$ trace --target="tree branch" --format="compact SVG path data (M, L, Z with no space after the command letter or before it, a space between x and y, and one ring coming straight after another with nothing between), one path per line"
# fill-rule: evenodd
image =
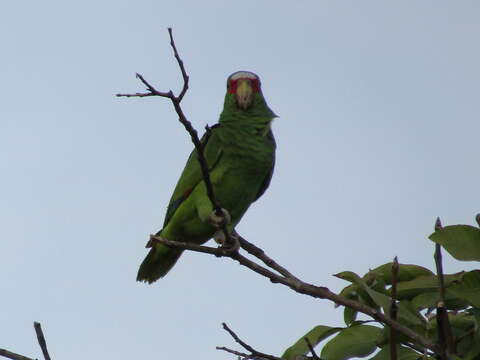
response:
M42 330L41 325L39 322L34 322L34 326L39 344L45 359L46 360L51 360L49 355L45 338Z
M332 292L327 288L314 285L304 282L296 278L289 278L279 275L268 269L256 263L242 255L237 251L229 251L221 247L216 248L187 243L168 240L160 237L154 237L154 240L176 248L206 253L220 257L228 257L237 261L242 265L267 278L273 283L279 283L290 288L298 293L321 299L327 299L339 305L348 307L370 316L374 319L389 326L394 328L397 332L402 334L409 338L416 343L435 352L438 352L438 346L427 339L375 309L359 302L336 294Z
M271 355L260 352L256 350L252 347L243 341L236 335L234 331L230 329L226 323L222 323L223 329L228 332L237 343L250 352L250 354L246 354L242 353L223 347L216 347L217 350L221 350L229 352L239 356L243 356L245 359L249 359L258 358L270 360L282 360L281 358Z
M442 359L447 360L448 358L448 353L454 353L454 347L453 338L448 316L448 312L445 305L445 289L443 269L442 260L441 245L435 243L435 252L434 256L439 284L439 300L436 307L436 316L438 328L438 340L440 348L440 355ZM440 218L437 218L435 225L435 230L443 229Z
M240 358L246 359L250 359L253 357L250 355L245 353L239 352L235 350L225 347L218 346L217 345L216 350L220 350L236 355Z
M299 280L286 269L278 264L274 260L267 256L264 250L249 242L238 234L237 233L239 241L241 247L249 253L254 256L261 260L264 264L271 268L275 270L280 274L287 278L295 280Z
M173 37L172 30L172 28L168 28L168 31L170 39L170 44L174 52L174 57L175 57L177 61L182 74L183 80L183 87L178 97L178 101L181 102L188 89L189 80L189 76L187 74L185 69L184 64L178 53Z
M51 360L50 356L48 352L45 337L41 328L41 324L37 322L34 322L34 327L37 337L38 342L43 353L45 360ZM14 360L36 360L7 350L5 349L0 349L0 356L1 356Z
M204 156L203 145L200 140L197 132L193 127L191 123L186 117L180 104L189 87L189 77L186 72L183 61L180 57L177 50L173 36L172 28L168 28L170 39L170 44L172 48L183 78L183 86L179 95L175 96L172 90L165 92L158 91L155 87L145 80L141 74L137 73L136 76L146 86L148 93L121 94L116 94L117 97L142 97L157 96L170 99L171 102L178 116L180 121L190 135L192 141L194 145L199 163L201 168L203 180L205 184L208 197L211 202L216 215L225 219L225 216L217 199L214 193L213 188L209 174L208 164ZM226 226L227 225L224 220L220 227L224 232L227 244L232 242L232 240Z
M5 349L0 349L0 356L1 356L14 360L37 360L15 353L11 352Z

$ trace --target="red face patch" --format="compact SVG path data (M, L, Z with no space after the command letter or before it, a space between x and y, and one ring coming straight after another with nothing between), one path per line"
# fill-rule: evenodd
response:
M243 80L250 82L252 89L253 93L256 93L260 91L260 83L259 79L243 78L237 78L239 79L230 80L229 82L228 93L235 94L237 90L239 80L245 81Z

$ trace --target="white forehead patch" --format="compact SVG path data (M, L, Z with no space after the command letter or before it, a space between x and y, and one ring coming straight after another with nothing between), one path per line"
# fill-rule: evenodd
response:
M258 79L258 76L255 74L251 72L245 71L239 71L232 74L229 79L232 80L236 80L242 78L254 79Z

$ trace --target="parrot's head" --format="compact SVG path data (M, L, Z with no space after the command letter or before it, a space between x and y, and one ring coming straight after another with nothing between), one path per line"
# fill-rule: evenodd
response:
M257 94L261 94L261 85L259 77L255 74L251 72L245 71L238 71L229 76L227 80L227 90L228 94L232 94L234 96L236 105L239 109L246 110L251 107Z
M252 120L258 125L264 126L268 127L272 119L277 117L267 105L262 92L260 78L254 73L247 71L237 71L228 77L227 82L227 93L225 99L223 112L220 117L220 122L227 123L236 122L241 119L242 123Z

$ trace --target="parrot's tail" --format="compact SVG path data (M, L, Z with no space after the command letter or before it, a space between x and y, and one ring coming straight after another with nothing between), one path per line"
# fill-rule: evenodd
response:
M182 250L169 247L166 245L157 243L153 245L146 257L140 266L137 276L137 281L143 281L150 284L162 277L165 276L174 265L182 253Z

